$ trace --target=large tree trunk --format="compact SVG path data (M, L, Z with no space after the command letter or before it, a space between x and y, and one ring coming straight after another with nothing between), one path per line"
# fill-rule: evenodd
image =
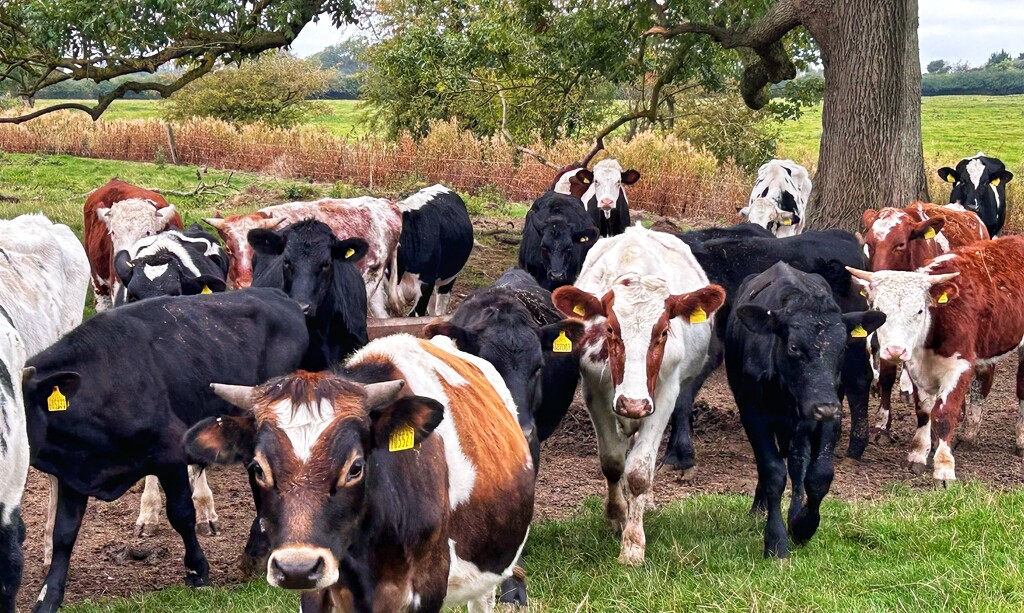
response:
M800 12L800 19L819 45L825 74L825 86L819 161L809 208L809 219L812 227L840 227L859 230L861 213L867 208L890 206L902 207L917 199L927 200L927 185L924 172L921 130L921 79L918 40L918 0L879 0L870 4L859 0L795 0Z

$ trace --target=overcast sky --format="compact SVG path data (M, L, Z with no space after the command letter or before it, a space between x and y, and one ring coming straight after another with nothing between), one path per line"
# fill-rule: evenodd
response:
M935 59L945 59L952 62L964 60L974 66L983 64L993 52L1004 48L1015 57L1024 51L1024 0L919 0L920 12L920 47L922 66ZM299 56L306 57L347 38L352 30L340 30L333 27L328 18L306 26L294 42L291 50Z

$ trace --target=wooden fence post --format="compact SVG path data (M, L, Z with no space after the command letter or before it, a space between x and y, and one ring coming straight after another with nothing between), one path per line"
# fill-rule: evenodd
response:
M164 123L167 136L170 158L173 165L177 165L178 163L175 141L172 127L170 123Z

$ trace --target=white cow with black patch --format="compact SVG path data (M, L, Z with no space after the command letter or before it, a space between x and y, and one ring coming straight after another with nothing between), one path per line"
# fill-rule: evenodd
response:
M747 221L769 229L778 237L792 236L802 232L807 204L812 188L807 170L802 166L790 160L771 160L759 168L756 182L751 192L748 205L738 211Z

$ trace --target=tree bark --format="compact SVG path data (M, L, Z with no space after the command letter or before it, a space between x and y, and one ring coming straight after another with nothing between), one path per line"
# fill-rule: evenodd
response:
M918 39L918 0L881 0L868 4L858 0L796 0L800 6L801 20L820 47L825 76L825 86L819 159L807 215L811 227L839 227L858 231L862 210L889 206L902 207L917 199L928 200L921 132L921 80Z

